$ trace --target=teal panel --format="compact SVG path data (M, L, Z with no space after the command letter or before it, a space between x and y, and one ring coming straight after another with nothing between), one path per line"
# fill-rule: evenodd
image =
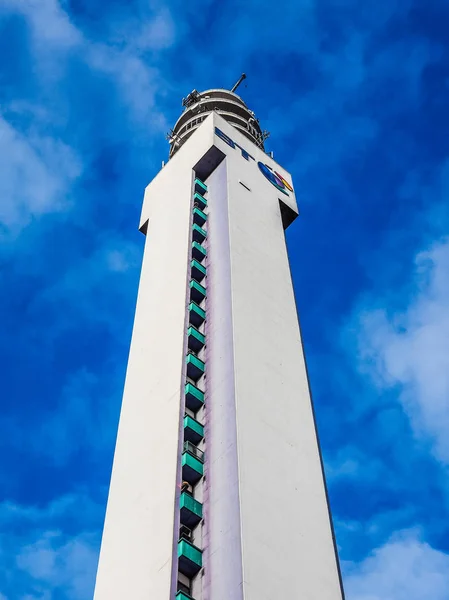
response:
M196 223L201 226L205 223L207 219L207 215L198 207L195 207L193 211L193 219L194 223Z
M184 428L188 428L190 429L195 433L196 433L199 438L203 438L204 436L204 427L197 421L188 415L187 414L184 418Z
M208 189L206 184L198 178L195 178L194 182L194 186L195 192L206 193Z
M195 259L194 258L191 262L191 267L197 269L205 276L206 274L206 268Z
M185 387L186 403L188 406L192 404L197 411L204 402L204 392L191 383L186 383Z
M201 209L204 210L207 206L207 201L203 196L198 193L195 193L194 196L194 205L197 204L198 204Z
M202 245L197 242L194 241L192 244L192 256L201 262L205 258L207 254L207 250Z
M176 595L176 600L192 600L194 599L190 596L181 591L179 591Z
M206 296L206 288L195 280L191 280L189 285L190 287L190 291L191 299L198 303L199 302L203 301Z
M184 508L192 513L201 519L203 515L203 508L202 504L195 499L189 494L182 492L180 499L180 508L182 509Z
M178 543L178 557L184 557L186 558L200 567L202 567L202 551L196 547L185 540L180 540Z
M194 302L190 302L189 307L190 319L191 323L197 327L203 323L206 317L205 311L201 308Z
M207 214L203 212L200 208L196 207L195 207L193 211L193 214L199 215L205 222L207 219Z
M184 452L182 456L182 467L186 466L193 470L197 473L202 476L204 468L203 463L197 458L188 452Z
M193 366L202 372L204 372L205 368L205 364L202 360L191 354L186 355L186 364L189 365L189 364Z
M193 302L191 302L189 306L189 310L192 310L196 312L196 313L200 315L204 318L206 317L206 315L205 311Z
M193 224L192 228L192 232L193 240L199 242L203 242L207 235L206 231L196 224Z
M186 481L192 485L194 485L202 478L204 471L204 467L202 462L197 458L193 455L186 451L184 451L182 455L182 477L184 481Z
M192 336L195 337L203 346L205 343L205 336L193 326L188 327L188 336Z

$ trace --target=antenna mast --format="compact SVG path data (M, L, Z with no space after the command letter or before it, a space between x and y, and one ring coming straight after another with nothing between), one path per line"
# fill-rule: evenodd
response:
M239 86L246 78L247 77L245 73L244 72L236 83L232 88L230 91L232 92L236 92L235 91Z

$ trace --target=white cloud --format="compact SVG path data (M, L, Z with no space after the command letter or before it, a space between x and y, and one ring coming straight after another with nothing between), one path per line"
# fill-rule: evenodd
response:
M163 8L152 20L145 24L140 35L140 45L145 48L156 50L159 50L171 47L175 41L176 33L176 29L174 21L171 14L167 8Z
M0 5L12 11L18 12L26 16L30 23L35 41L39 46L46 44L59 47L71 47L81 42L82 38L81 34L71 22L67 14L62 8L57 0L0 0Z
M449 556L433 548L426 543L420 540L416 532L410 531L396 533L385 545L377 549L360 564L343 563L343 569L346 573L345 586L347 600L422 600L426 598L433 600L447 600L449 587Z
M136 284L135 278L140 268L142 251L141 246L128 241L118 235L110 235L103 240L98 238L96 250L92 254L77 262L50 286L42 290L40 294L35 296L33 304L37 311L43 307L66 307L70 315L61 314L54 320L52 330L47 333L48 338L59 334L58 325L73 327L72 319L74 314L87 320L107 324L111 332L116 332L116 326L119 321L116 312L116 306L110 302L112 297L118 298L127 293L135 294L137 289L130 290L123 287L128 277ZM74 304L73 298L78 299ZM119 334L123 333L120 328Z
M91 44L86 49L86 57L91 68L110 75L119 89L125 104L129 109L131 116L138 120L148 120L152 124L157 124L162 117L158 114L154 114L155 93L162 80L157 70L147 65L139 56L128 49L118 50L103 44ZM164 126L166 122L162 119Z
M108 74L115 83L121 94L123 101L130 111L130 115L137 120L162 129L167 129L166 121L155 110L155 93L162 80L160 72L141 58L141 52L147 50L159 50L170 47L174 43L176 36L175 23L168 9L164 8L151 14L143 22L125 18L116 25L121 33L114 32L111 40L97 41L85 36L82 30L71 21L70 14L65 11L58 0L0 0L0 5L23 15L30 24L33 34L33 57L36 62L40 76L54 89L56 81L63 78L65 74L65 53L75 50L91 69Z
M400 400L417 437L430 439L436 458L449 464L449 356L449 238L441 240L425 251L418 254L415 261L412 290L407 308L391 315L388 310L372 299L367 299L367 306L358 317L361 330L359 341L359 355L362 370L370 373L380 389L397 388Z
M126 244L122 243L117 247L105 252L105 258L108 270L121 273L128 271L131 269L135 269L139 267L141 260L141 251L136 245L128 243Z
M43 456L49 461L59 466L64 465L78 449L89 449L93 453L99 454L105 449L110 450L113 446L118 408L116 395L120 395L122 385L121 381L117 381L117 394L105 392L100 399L100 393L105 377L96 376L83 369L71 373L66 384L62 390L60 402L58 407L35 424L33 438L30 442L30 446L35 454Z
M25 135L18 131L0 115L0 152L2 159L0 166L0 224L4 233L14 233L26 226L32 219L46 213L63 210L69 206L69 189L81 172L81 164L74 151L60 140L38 134L32 131Z
M116 431L120 399L124 382L124 365L121 361L126 358L128 338L122 334L129 325L130 312L122 314L117 307L126 304L128 295L132 303L137 292L137 280L141 257L141 248L118 236L107 235L103 247L97 239L97 250L65 270L61 276L30 299L29 309L36 315L54 314L50 327L46 321L23 332L19 332L16 342L20 345L26 345L31 329L33 339L40 340L32 354L44 354L49 361L59 350L60 339L73 336L74 323L89 335L91 330L104 333L109 344L115 339L115 354L105 356L105 365L94 372L82 366L68 370L58 389L58 399L51 407L43 407L36 418L24 425L19 413L14 416L0 416L0 426L5 431L3 442L12 448L21 449L25 447L41 460L60 467L68 462L76 452L84 448L97 458L112 449ZM30 261L30 273L39 272L40 264L36 261ZM2 514L0 509L0 531Z
M25 447L37 457L49 464L61 467L67 464L80 449L89 451L92 457L102 457L105 452L110 453L113 447L119 409L119 399L123 385L123 375L115 363L111 363L112 376L107 377L106 373L97 376L83 369L70 373L64 386L61 391L58 405L50 411L42 412L33 424L31 434L29 427L23 427L18 419L0 419L0 424L5 430L4 441L9 447L21 449ZM2 519L0 506L0 524Z
M52 547L52 542L58 539L58 533L46 532L44 538L27 546L21 550L16 562L20 568L29 572L32 577L38 579L48 579L52 574L55 569L56 563L56 555Z
M50 600L57 593L68 600L84 600L92 597L99 546L99 533L96 528L103 516L103 507L96 504L87 496L80 494L70 494L56 499L46 506L40 507L22 505L6 502L0 503L0 557L2 564L0 575L0 600ZM73 533L69 535L63 530L68 522Z
M162 81L159 71L144 61L140 55L142 50L170 47L175 38L175 28L170 12L164 8L155 12L140 24L135 36L124 22L123 30L129 33L120 44L97 41L86 37L81 29L76 26L58 0L0 0L0 7L23 16L32 31L32 51L33 69L39 80L42 90L46 90L50 98L54 97L58 86L67 75L67 54L75 52L91 70L109 78L119 91L127 115L136 122L161 131L169 129L165 119L155 108L155 94ZM16 234L35 218L47 213L64 210L70 207L70 193L82 170L81 159L67 143L51 134L55 123L63 132L67 116L67 106L58 99L58 111L41 107L30 107L26 100L17 97L10 105L4 105L0 120L0 151L2 158L0 169L0 235ZM17 125L32 120L33 127L22 127Z
M351 445L347 445L339 449L326 459L325 464L326 478L332 484L338 481L349 479L355 479L361 483L374 483L380 479L384 481L391 476L386 464L379 456L370 456L363 453L361 449Z
M56 498L46 505L42 506L28 505L23 505L8 501L0 502L0 529L3 533L10 527L27 525L28 532L39 527L45 530L59 529L62 521L69 519L71 524L79 528L91 529L103 516L103 506L97 503L88 495L80 491L75 493L69 493Z
M122 21L114 23L114 29L116 37L122 42L132 47L135 52L154 51L160 51L171 47L176 41L179 25L179 23L175 23L171 13L167 7L163 7L149 16L143 18L139 15L139 19Z
M98 556L96 536L84 533L68 540L59 532L47 531L39 539L21 548L17 556L16 562L18 570L25 572L47 592L52 590L63 589L66 600L84 600L92 595Z

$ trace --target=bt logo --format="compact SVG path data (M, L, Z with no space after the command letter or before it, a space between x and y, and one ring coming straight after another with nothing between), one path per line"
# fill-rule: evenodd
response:
M289 191L293 191L292 187L278 172L274 171L267 165L259 161L258 166L260 170L271 183L280 191L287 195L289 194L285 190L286 187Z
M272 170L267 164L258 161L258 167L262 174L280 191L286 195L289 195L286 189L292 192L293 190L292 186L277 172ZM223 132L219 128L215 127L215 134L232 148L235 149L236 147L240 149L242 154L242 157L249 161L249 159L255 161L255 158L250 155L249 153L236 143Z

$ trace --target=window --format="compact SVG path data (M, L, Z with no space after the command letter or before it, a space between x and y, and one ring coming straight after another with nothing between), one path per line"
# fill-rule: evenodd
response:
M190 595L191 589L191 582L189 578L183 574L179 572L178 573L178 586L177 591L180 591Z
M192 531L186 526L181 524L179 534L179 539L184 539L190 542L192 541Z

